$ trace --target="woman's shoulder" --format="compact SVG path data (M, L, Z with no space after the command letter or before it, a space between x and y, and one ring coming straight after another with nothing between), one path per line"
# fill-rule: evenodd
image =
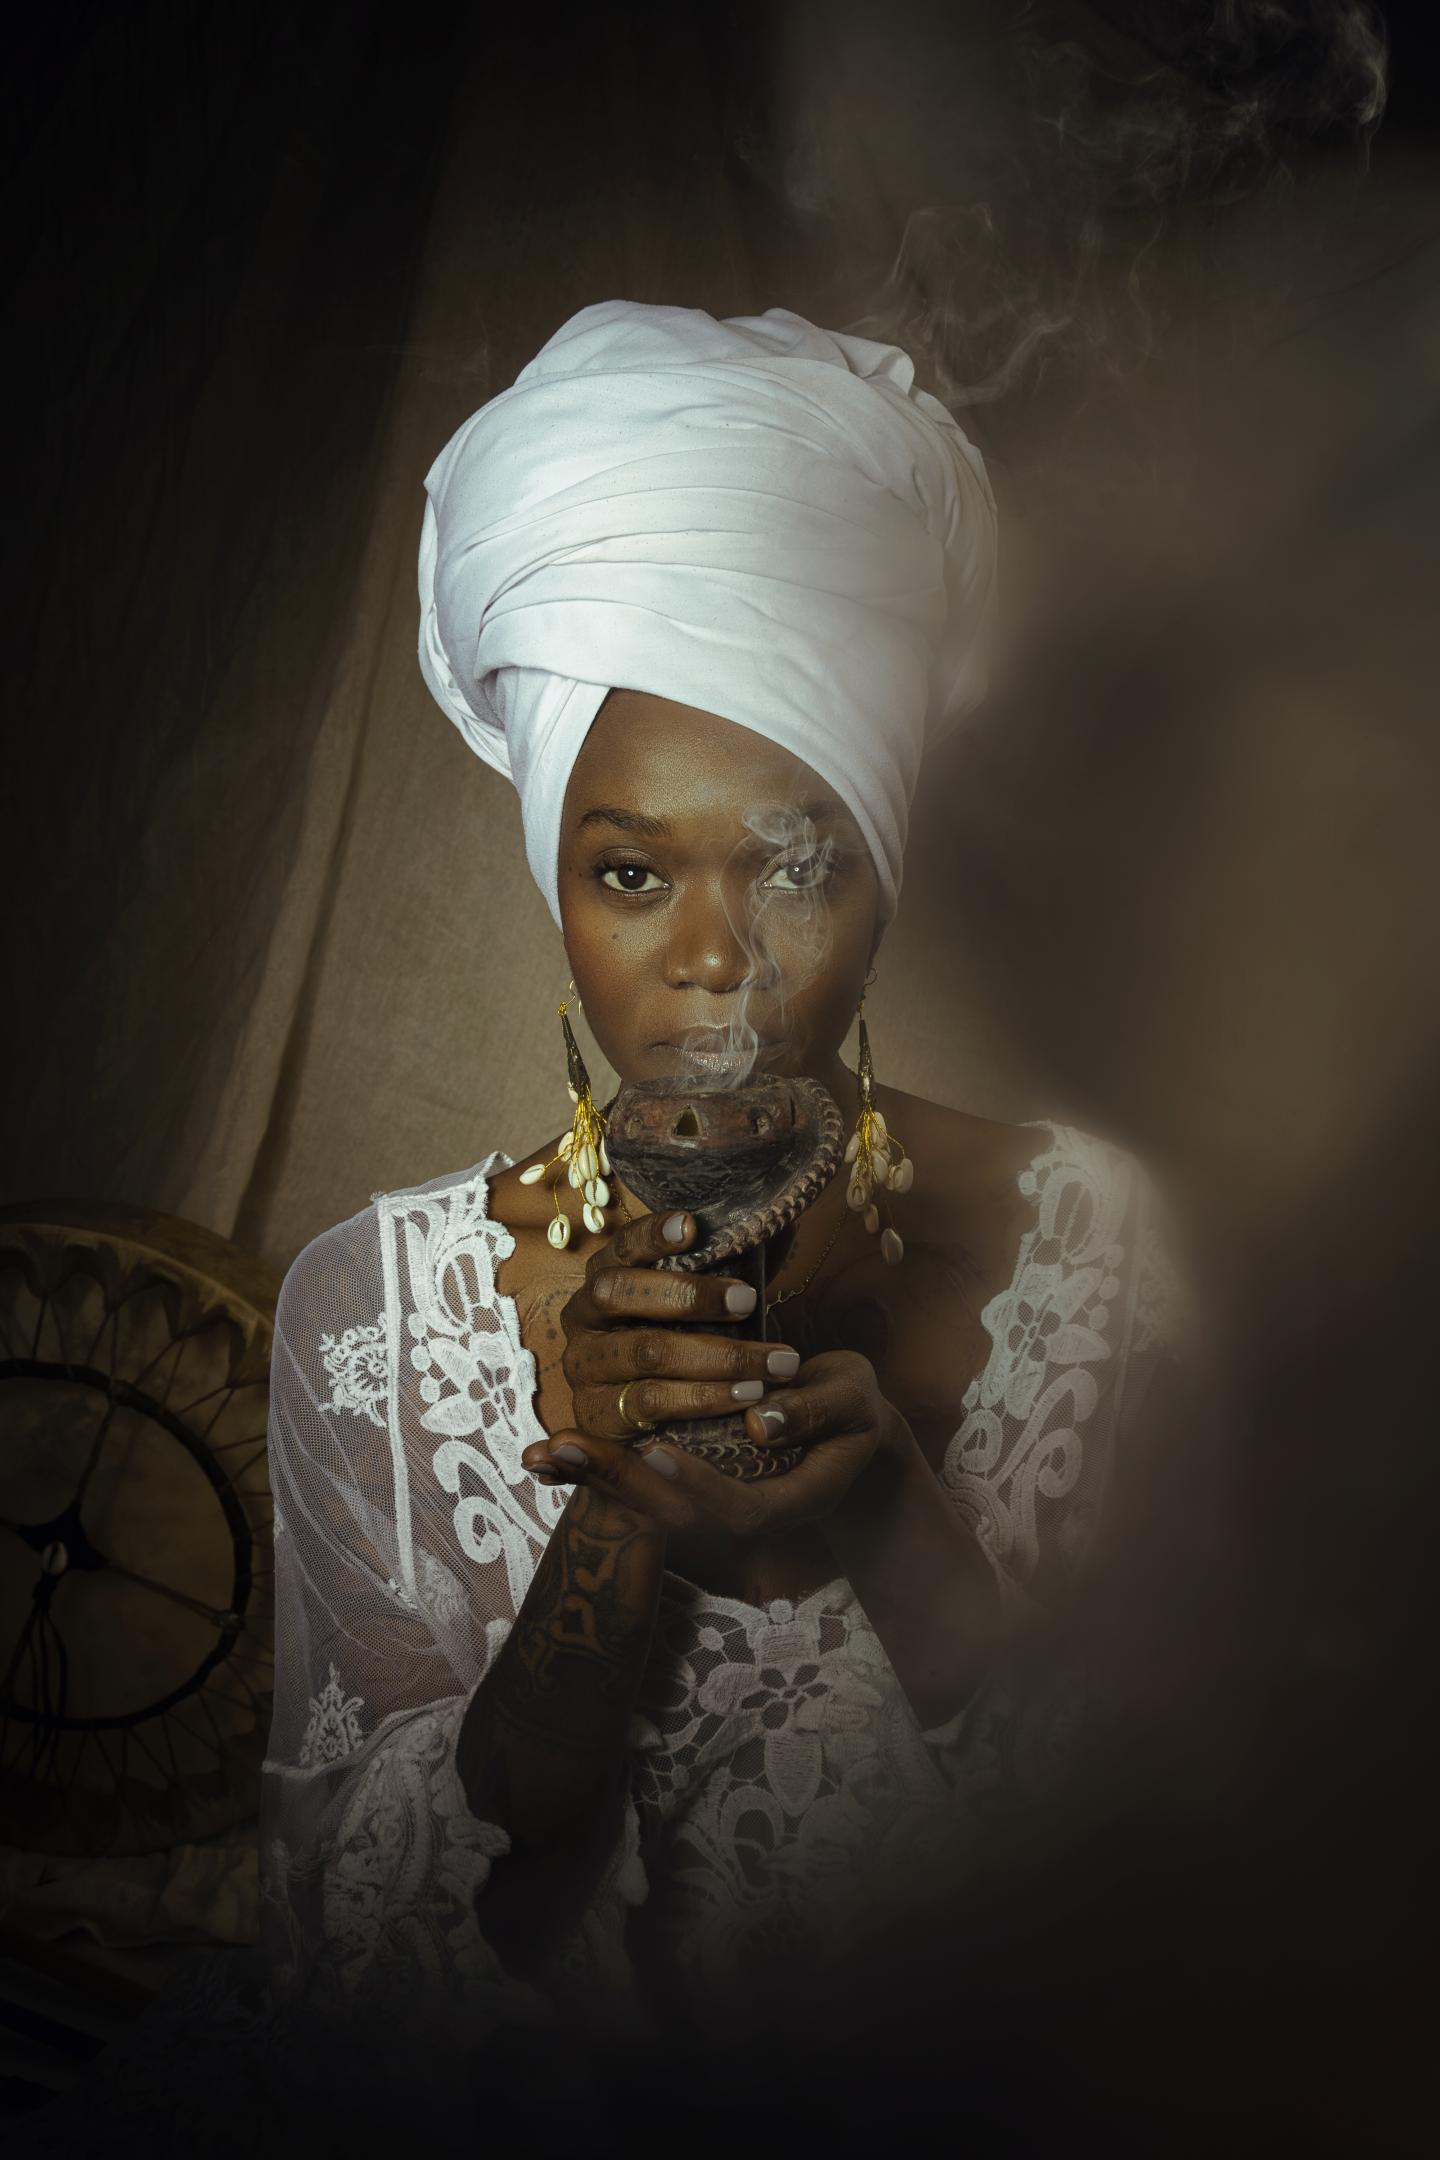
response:
M881 1091L888 1124L916 1165L915 1190L927 1190L944 1204L962 1206L1015 1187L1032 1200L1067 1187L1113 1206L1134 1203L1151 1190L1153 1182L1137 1155L1117 1140L1057 1119L1010 1121L982 1117L892 1089Z
M1043 1125L1044 1145L1018 1182L1036 1213L1029 1258L1035 1275L1049 1278L1055 1305L1068 1311L1093 1291L1097 1314L1108 1315L1109 1333L1125 1341L1130 1356L1157 1349L1169 1354L1191 1354L1197 1325L1196 1297L1173 1204L1161 1178L1135 1149L1118 1139L1072 1124L1055 1121Z
M982 1219L982 1211L1018 1221L1022 1230L1011 1290L1068 1306L1081 1284L1095 1289L1097 1305L1119 1296L1144 1314L1144 1333L1178 1334L1185 1324L1190 1297L1184 1288L1173 1216L1159 1179L1134 1149L1117 1138L1057 1118L1009 1122L978 1117L917 1098L896 1095L892 1126L917 1163L911 1195L936 1222L947 1212L959 1223Z
M373 1192L367 1204L314 1234L296 1253L282 1280L276 1320L281 1333L298 1333L296 1324L350 1305L371 1306L383 1296L385 1224L409 1214L477 1223L487 1219L491 1189L510 1164L510 1156L497 1150L463 1167Z

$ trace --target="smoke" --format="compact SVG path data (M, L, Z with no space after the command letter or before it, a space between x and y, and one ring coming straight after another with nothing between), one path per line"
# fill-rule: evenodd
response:
M785 60L770 107L732 106L729 137L740 160L775 190L835 274L829 303L805 302L813 316L909 351L920 382L966 419L1001 487L1008 564L1009 642L1072 581L1076 538L1088 559L1159 502L1185 497L1192 386L1224 346L1254 351L1280 333L1313 266L1305 247L1280 236L1295 207L1297 164L1318 146L1361 171L1386 103L1388 54L1381 20L1363 0L1229 0L1079 8L1060 0L972 8L915 0L884 19L848 0L804 0L784 13ZM732 931L750 959L726 1025L689 1035L685 1060L702 1084L733 1087L776 1058L791 1000L821 964L828 942L823 876L803 894L769 888L758 878ZM815 831L794 805L765 804L748 815L750 837L801 858L817 853ZM1264 278L1216 274L1231 232L1244 225Z
M749 837L736 848L748 856L763 849L763 863L745 887L743 913L739 918L726 901L729 931L746 954L746 968L724 1024L689 1030L681 1046L687 1071L710 1089L737 1088L784 1055L793 1001L821 970L831 943L830 912L826 896L829 875L841 852L832 836L821 837L809 815L798 805L775 801L752 805L742 819Z
M1018 0L988 9L911 4L878 27L872 10L805 4L789 11L791 103L764 128L741 125L740 154L783 193L795 218L844 271L837 285L855 299L846 330L901 345L915 359L920 380L954 410L1013 405L995 431L1031 432L1030 404L1069 396L1094 420L1097 401L1118 399L1159 350L1169 356L1195 296L1165 285L1161 246L1172 234L1200 250L1194 265L1203 280L1205 232L1230 209L1287 195L1298 159L1318 148L1365 156L1386 104L1387 52L1382 22L1362 0L1166 0L1083 9L1055 0Z

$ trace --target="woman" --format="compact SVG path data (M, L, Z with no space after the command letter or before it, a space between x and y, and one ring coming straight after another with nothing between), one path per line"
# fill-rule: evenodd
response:
M613 1173L581 1191L556 1175L566 1136L389 1194L311 1243L288 1273L278 1319L270 1431L280 1617L277 1696L262 1827L270 1953L281 1988L330 2015L404 2017L461 2041L564 2014L590 2029L695 2031L770 2016L814 1967L963 1865L978 1815L1008 1803L1053 1730L1016 1699L1003 1648L1016 1612L1052 1597L1083 1557L1102 1489L1163 1350L1162 1281L1143 1182L1126 1157L1071 1130L987 1123L861 1080L840 1057L898 892L906 817L925 739L978 692L991 580L993 507L979 457L896 348L828 334L784 311L722 324L698 311L613 303L584 310L451 442L431 472L421 564L421 664L442 708L519 789L531 866L552 907L587 1024L624 1082L681 1071L725 1081L744 1063L822 1080L851 1126L875 1109L918 1167L885 1196L890 1225L838 1174L771 1257L769 1340L742 1343L716 1329L755 1301L735 1278L656 1269L696 1239L692 1215L650 1216ZM740 1410L753 1445L804 1448L784 1475L739 1483L654 1430Z

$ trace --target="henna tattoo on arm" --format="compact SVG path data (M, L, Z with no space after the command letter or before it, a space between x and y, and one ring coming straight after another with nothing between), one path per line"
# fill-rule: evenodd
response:
M577 1831L614 1786L628 1739L629 1722L653 1631L664 1553L664 1533L594 1490L578 1487L546 1548L506 1642L475 1697L460 1734L457 1762L474 1811L508 1829L514 1851L547 1849Z
M617 1714L628 1718L648 1647L658 1587L657 1548L663 1549L663 1533L588 1488L578 1487L543 1556L533 1584L497 1662L493 1700L496 1713L513 1728L534 1732L580 1752L606 1747L614 1739Z
M665 1534L592 1489L577 1487L546 1548L506 1642L470 1704L457 1744L457 1767L474 1813L508 1830L512 1852L494 1865L482 1898L487 1938L510 1969L540 1981L557 1938L591 1898L616 1834L631 1713L650 1645L663 1567Z

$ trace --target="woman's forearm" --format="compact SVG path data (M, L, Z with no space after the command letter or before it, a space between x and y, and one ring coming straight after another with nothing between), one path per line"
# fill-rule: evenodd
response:
M907 1426L901 1425L890 1443L880 1449L837 1509L820 1526L838 1566L851 1583L923 1730L944 1723L962 1707L982 1678L999 1636L1000 1602L988 1561L945 1497Z
M473 1811L508 1831L514 1857L553 1857L563 1848L580 1844L615 1793L627 1746L629 1723L652 1636L664 1558L665 1533L597 1491L579 1486L549 1541L505 1644L469 1706L457 1743L457 1766Z

